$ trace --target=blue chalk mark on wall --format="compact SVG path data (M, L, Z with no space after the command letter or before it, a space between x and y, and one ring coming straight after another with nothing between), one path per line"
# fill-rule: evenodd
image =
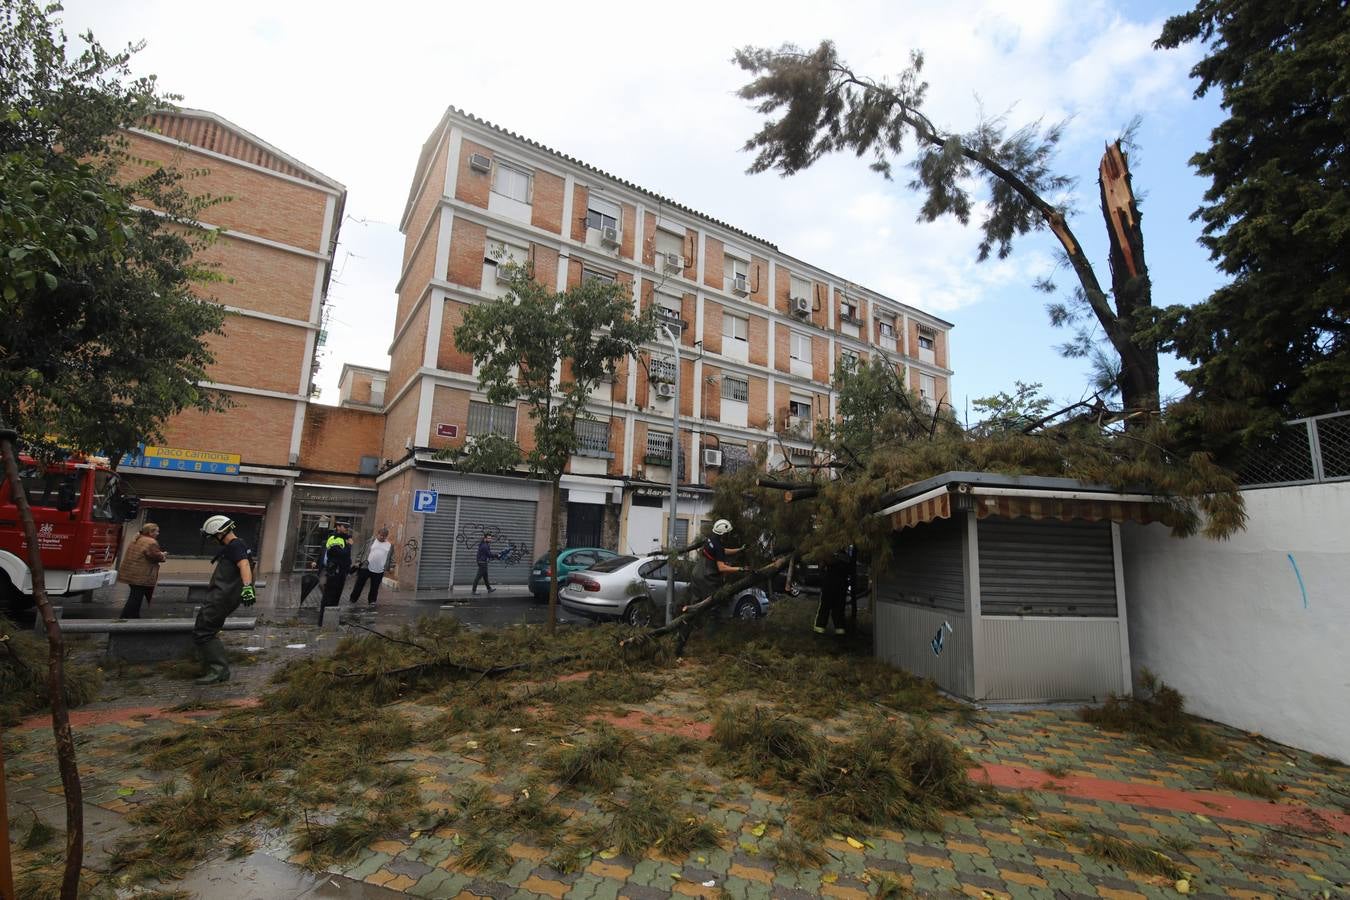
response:
M1303 606L1305 609L1309 608L1309 602L1306 587L1303 580L1294 557L1292 553L1288 553L1287 557L1293 569L1299 584L1302 596Z
M939 627L930 644L935 656L940 655L944 645L944 632L951 633L953 629L949 622L944 621L943 625Z

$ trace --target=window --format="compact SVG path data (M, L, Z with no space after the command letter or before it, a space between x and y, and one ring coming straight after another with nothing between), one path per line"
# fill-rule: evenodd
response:
M679 257L682 263L685 262L685 240L684 235L658 228L655 234L655 251L658 257L672 254Z
M610 429L608 421L596 420L579 420L574 422L574 428L577 439L577 450L582 453L609 453Z
M491 434L498 434L510 439L515 438L516 412L515 407L501 406L472 400L469 405L467 428L467 434L473 436Z
M790 277L790 296L796 298L811 299L812 294L810 282L794 275Z
M878 330L881 337L894 339L895 335L895 329L892 321L878 319Z
M803 421L809 421L812 414L812 405L810 400L804 399L794 398L790 400L788 411L790 416Z
M364 476L373 476L377 474L381 459L377 456L361 455L359 462L358 474Z
M748 341L748 319L724 313L722 321L722 333L725 340L731 340Z
M918 336L918 344L920 349L933 351L935 342L934 339L935 335L933 333L920 330Z
M647 443L645 455L646 461L650 463L669 465L671 458L671 434L649 431L647 437Z
M526 204L531 204L532 188L532 173L523 168L498 161L494 165L493 191L518 202Z
M263 520L263 512L253 513L216 507L184 508L150 507L145 510L145 521L157 524L162 528L158 538L161 548L176 558L211 559L220 549L219 543L200 532L201 525L207 517L220 513L228 515L236 524L236 533L257 555Z
M586 219L587 228L601 229L606 228L618 228L621 215L621 208L618 204L596 196L592 193L589 198Z
M751 466L753 462L748 447L744 445L738 445L722 442L720 447L722 451L722 475L728 475Z
M807 363L812 362L812 357L811 336L794 332L790 336L790 355L792 359Z
M857 370L861 364L861 359L859 354L855 351L848 349L842 349L840 353L840 367L852 370Z
M348 521L352 526L354 538L359 540L363 534L364 514L356 510L322 511L302 511L299 530L296 535L296 550L292 567L294 571L305 571L311 562L318 564L322 557L329 529L335 521ZM162 527L164 523L157 519Z
M855 322L859 319L859 311L858 304L854 301L845 298L841 303L840 308L841 318L846 321Z
M617 277L613 274L593 269L588 266L583 265L582 278L582 282L597 281L607 284L614 284Z
M674 360L668 357L653 357L650 364L649 375L651 380L668 382L673 383L676 378L676 368Z
M749 281L749 264L748 259L732 254L741 252L728 248L725 255L724 272L727 289L736 292L748 292L751 288Z
M109 502L111 498L110 489L111 474L97 469L94 473L94 494L91 512L92 519L99 521L112 521L114 517L111 505Z
M528 264L529 252L527 247L509 243L499 239L489 238L485 244L483 285L485 290L490 289L490 285L504 281L507 270L500 267L508 265L524 267Z
M936 380L934 376L926 374L920 374L919 378L920 384L920 395L923 399L931 401L936 399Z
M722 390L721 395L723 399L744 402L748 402L748 379L743 377L726 375L722 379Z

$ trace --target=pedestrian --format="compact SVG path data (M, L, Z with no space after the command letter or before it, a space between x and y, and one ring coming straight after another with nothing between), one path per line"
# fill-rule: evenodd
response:
M222 547L213 560L214 565L205 600L195 619L192 635L194 644L208 671L195 682L204 685L228 681L230 676L225 648L218 635L226 620L240 605L252 606L256 600L251 549L236 535L236 523L226 515L214 515L207 519L201 529L202 533L215 540Z
M369 579L368 605L372 606L376 603L383 576L387 569L393 545L388 541L389 528L380 528L376 536L371 541L364 554L364 560L357 570L355 585L349 599L353 604L357 603L362 590Z
M326 575L321 607L337 606L340 602L346 578L352 567L352 545L350 525L345 522L338 522L325 543L323 564Z
M853 565L849 553L842 551L832 555L824 567L819 605L813 626L814 633L827 635L832 619L833 625L833 633L838 636L846 635L845 620L845 604L851 582Z
M490 562L494 557L491 547L494 536L490 533L484 533L478 545L476 553L477 572L471 588L471 593L476 594L480 579L486 587L488 594L496 591L490 584L488 568Z
M119 617L125 619L139 618L142 600L149 606L156 585L160 564L167 559L167 553L160 548L157 538L161 528L156 523L146 522L124 554L118 570L118 581L129 585L129 594Z

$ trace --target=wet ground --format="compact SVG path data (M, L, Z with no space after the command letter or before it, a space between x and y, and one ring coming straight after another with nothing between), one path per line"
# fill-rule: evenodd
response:
M173 888L202 898L397 897L645 898L687 896L866 898L891 883L923 896L1132 898L1169 896L1292 897L1343 896L1350 883L1350 781L1345 770L1292 749L1216 725L1207 726L1244 764L1265 773L1280 793L1272 802L1225 789L1216 782L1221 763L1164 752L1088 725L1069 706L1046 709L989 709L975 717L943 714L935 723L970 753L976 777L1026 797L1028 812L987 811L951 817L943 833L884 830L863 841L841 834L825 843L830 860L818 869L794 871L772 863L768 854L786 819L784 799L747 785L707 793L693 787L679 800L700 808L726 831L722 848L677 859L598 854L577 872L561 873L546 865L547 852L522 838L510 842L511 869L488 877L459 871L454 830L388 833L348 861L311 873L284 833L264 833L246 858L208 860ZM90 867L99 868L112 844L129 831L123 816L155 797L172 774L143 769L129 749L140 738L176 729L216 714L199 705L246 704L263 691L270 673L296 655L328 652L355 624L324 633L315 626L312 599L308 605L259 603L259 629L226 637L239 662L229 685L198 689L186 673L169 668L110 667L102 699L72 713L85 791ZM37 717L4 736L10 805L16 835L31 812L59 826L62 806L48 722ZM475 597L383 595L375 612L362 611L351 621L385 631L423 615L452 615L477 627L544 620L545 611L520 590ZM420 746L401 754L430 806L445 800L457 783L498 779L468 751L453 745L435 750ZM1108 834L1167 849L1188 871L1187 883L1119 868L1082 850L1091 834ZM635 705L608 723L641 734L680 732L706 739L707 715L673 695ZM107 617L120 609L119 597L105 597L69 610L71 617ZM152 609L156 615L191 615L191 602L165 595ZM77 657L98 658L101 637L73 641ZM411 701L397 706L409 720L437 712Z

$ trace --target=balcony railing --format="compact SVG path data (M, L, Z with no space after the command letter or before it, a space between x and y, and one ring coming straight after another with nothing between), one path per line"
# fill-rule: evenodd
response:
M791 407L784 407L779 411L777 432L784 437L805 440L813 440L813 422L809 416L795 415Z

